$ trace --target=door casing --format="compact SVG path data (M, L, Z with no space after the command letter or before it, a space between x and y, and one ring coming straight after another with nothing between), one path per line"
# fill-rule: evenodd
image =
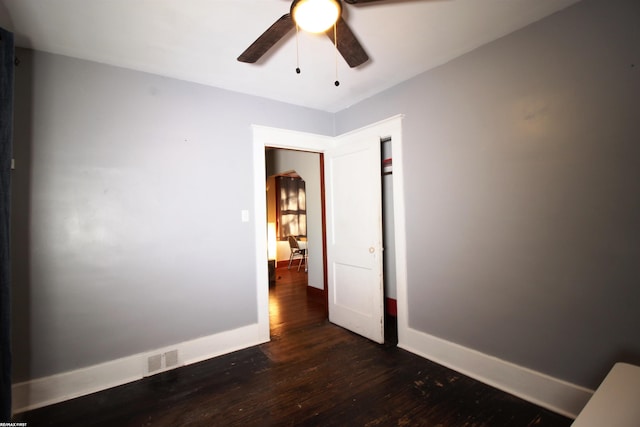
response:
M387 119L336 137L332 137L283 129L253 125L254 202L254 216L255 238L257 310L259 340L265 342L270 340L269 317L269 295L268 278L266 209L264 198L266 189L265 176L265 148L270 147L312 152L324 154L327 149L334 146L343 136L360 132L379 139L391 138L393 162L394 210L394 225L396 260L396 283L397 289L398 343L402 345L408 326L407 306L406 243L402 149L402 114Z

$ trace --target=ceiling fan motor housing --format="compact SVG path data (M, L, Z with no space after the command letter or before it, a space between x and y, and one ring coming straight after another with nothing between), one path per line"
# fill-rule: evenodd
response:
M298 26L306 31L317 33L322 33L332 27L342 14L342 5L340 0L293 0L290 9L290 14L294 21Z

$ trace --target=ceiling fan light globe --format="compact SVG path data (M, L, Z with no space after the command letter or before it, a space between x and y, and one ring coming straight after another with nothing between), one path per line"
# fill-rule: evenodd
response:
M292 5L292 15L294 20L299 27L306 31L314 33L320 33L326 31L333 26L339 17L341 12L341 7L338 1L334 0L299 0Z

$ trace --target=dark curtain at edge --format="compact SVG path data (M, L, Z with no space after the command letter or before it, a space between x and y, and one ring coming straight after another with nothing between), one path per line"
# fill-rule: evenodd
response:
M0 419L4 422L9 422L11 418L11 346L11 329L10 325L11 313L10 236L10 181L12 150L13 96L14 56L14 42L12 33L0 28L0 55L1 61L0 68L0 380L1 406Z

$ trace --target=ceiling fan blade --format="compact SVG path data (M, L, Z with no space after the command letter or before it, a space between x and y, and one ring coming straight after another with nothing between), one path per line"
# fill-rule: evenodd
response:
M371 2L380 1L382 0L344 0L346 3L351 4L367 3Z
M294 23L290 14L285 14L272 25L247 48L237 59L239 62L254 63L258 60L272 47L290 31L294 28Z
M426 1L424 0L344 0L345 2L349 4L358 6L359 5L365 5L371 3L406 3L411 2Z
M337 49L351 68L356 67L366 62L369 58L367 54L362 46L346 22L345 22L341 16L336 23L337 40ZM326 33L329 38L335 43L334 36L334 30L332 26Z

